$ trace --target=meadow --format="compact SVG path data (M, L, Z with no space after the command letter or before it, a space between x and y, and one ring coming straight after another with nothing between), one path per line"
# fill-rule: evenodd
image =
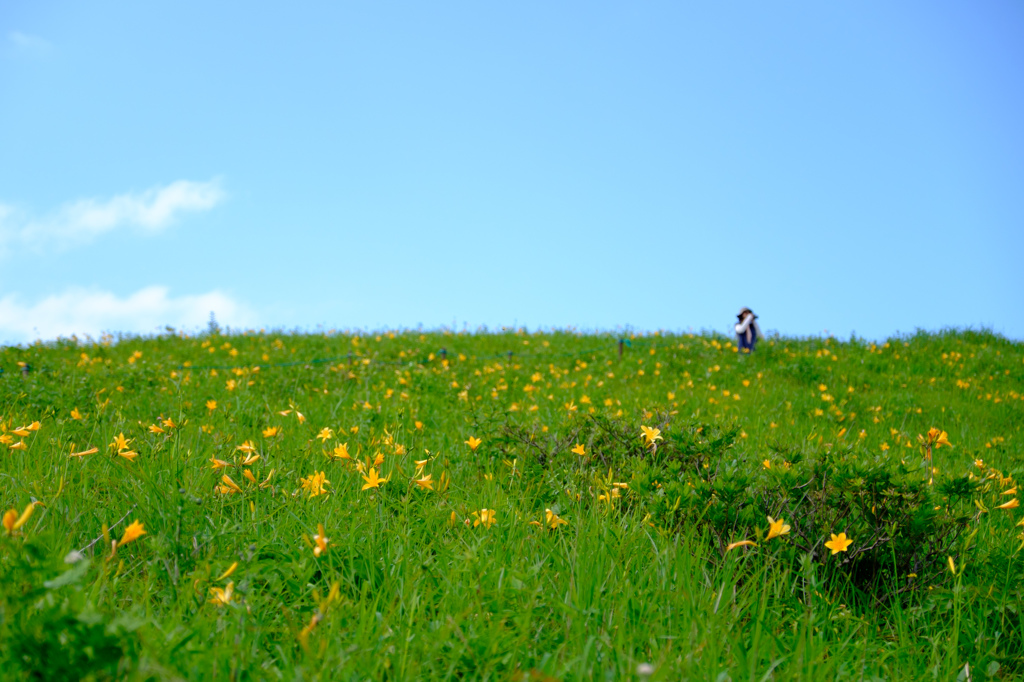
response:
M0 668L3 679L878 680L1024 678L1024 512L1018 503L1024 409L1024 345L984 331L923 332L876 343L855 339L770 337L751 355L738 355L733 340L711 334L588 334L549 332L226 333L214 328L205 333L58 341L0 350Z

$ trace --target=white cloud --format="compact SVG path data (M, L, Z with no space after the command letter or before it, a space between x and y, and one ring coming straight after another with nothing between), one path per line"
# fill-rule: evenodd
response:
M43 248L64 248L88 242L105 233L124 228L130 228L149 233L156 233L171 225L180 213L210 210L223 200L225 195L218 179L205 182L180 180L162 187L155 187L140 193L121 194L107 200L83 199L64 206L49 216L38 219L25 216L12 206L0 204L0 250L12 247Z
M9 343L31 342L37 339L51 340L60 336L83 335L88 334L97 337L104 332L149 334L161 331L167 325L188 330L206 327L211 311L222 326L242 327L254 324L254 316L249 309L226 294L216 290L204 294L170 297L168 287L150 285L122 299L111 292L72 288L29 305L23 304L15 294L0 298L0 342Z
M12 31L8 35L9 40L16 48L33 53L44 53L50 50L52 47L51 43L40 37L16 31Z

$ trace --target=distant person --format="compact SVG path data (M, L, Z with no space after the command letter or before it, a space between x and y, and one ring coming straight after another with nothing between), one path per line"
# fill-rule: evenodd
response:
M757 323L757 316L748 308L744 307L737 316L738 322L735 326L735 330L737 337L737 342L738 352L753 352L756 343L762 336L761 332Z

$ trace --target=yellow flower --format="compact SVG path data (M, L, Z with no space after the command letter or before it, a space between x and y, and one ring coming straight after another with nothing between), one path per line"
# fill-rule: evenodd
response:
M733 542L727 546L726 551L728 552L736 548L744 546L755 546L758 544L756 542L749 540L743 540L741 541Z
M955 563L952 557L948 555L947 559L950 572L955 576L956 574L956 568Z
M762 461L762 466L766 469L771 469L771 463L769 459L766 459Z
M269 487L271 479L276 469L271 469L271 470L266 478L263 482L259 484L259 488L262 489Z
M263 430L262 433L265 438L271 438L277 436L281 431L280 427L276 426L272 426Z
M226 474L222 476L221 480L224 486L226 486L231 492L240 493L242 492L242 489Z
M97 453L100 450L96 447L94 447L86 450L74 453L69 454L69 457L80 457Z
M852 544L852 540L848 538L844 532L837 535L835 534L830 534L831 540L825 543L825 547L831 550L831 554L834 555L838 553L847 551L850 544Z
M327 427L325 427L315 436L323 442L335 436L333 430Z
M245 440L242 445L236 447L236 450L246 453L251 453L256 451L256 447L251 440Z
M647 446L654 446L657 440L662 440L660 435L661 433L660 429L646 426L641 426L642 438L644 439Z
M9 449L16 450L27 450L27 446L24 441L20 441L9 445Z
M210 461L211 463L211 468L215 470L230 467L231 465L229 462L215 458L216 457L211 457Z
M1009 501L1003 504L996 507L997 509L1010 510L1019 507L1019 503L1017 498L1014 498Z
M148 427L148 430L152 433L157 434L161 434L166 432L158 425L154 424Z
M80 420L82 419L82 415L77 408L75 408L71 411L70 415L72 419L76 420Z
M134 521L126 528L121 540L117 544L118 547L125 545L137 539L146 533L142 523L136 520Z
M30 502L25 508L20 517L15 509L11 509L5 512L2 520L3 526L7 533L11 534L21 528L30 518L34 510L36 502Z
M469 446L471 450L475 452L479 446L482 442L482 440L474 437L470 436L468 440L464 442Z
M257 480L249 468L243 470L243 476L252 483L257 483Z
M576 454L580 456L586 456L586 451L584 445L578 443L571 451Z
M770 540L776 537L788 534L791 529L791 525L785 524L784 519L775 520L768 515L767 519L770 525L769 531L766 540Z
M557 515L550 509L545 509L545 518L547 526L551 529L556 529L560 525L566 525L569 523Z
M261 458L261 454L251 453L245 457L241 463L241 466L250 466Z
M206 405L207 409L212 412L213 411L217 409L217 401L215 400L208 400L205 405Z
M332 457L336 459L351 459L350 455L347 448L347 443L337 445L332 452Z
M487 529L495 523L496 523L496 511L484 508L478 512L474 511L471 516L475 517L473 524L473 528L482 525Z
M366 490L370 488L379 488L380 485L389 481L391 477L384 478L380 478L375 468L371 467L367 475L361 477L367 482L362 486L361 490Z
M428 474L420 479L414 479L415 484L422 489L427 490L433 490L432 474Z
M926 434L927 442L934 445L936 449L943 446L952 447L952 446L948 439L948 435L946 432L933 427L929 429L928 433Z
M326 550L330 540L326 537L324 528L322 524L318 524L318 533L312 537L315 544L315 546L313 550L314 556L319 557Z
M221 606L229 604L233 598L233 581L230 582L222 589L218 587L211 587L210 590L212 597L209 601L218 605Z
M237 561L232 563L230 567L214 580L218 582L232 575L235 571L239 565Z
M109 444L110 447L119 450L126 450L133 439L126 439L122 432L116 437L113 442Z
M310 491L309 497L311 498L328 493L324 487L331 482L325 478L325 473L321 471L300 480L302 489Z
M138 456L137 452L130 450L124 451L118 451L117 455L130 461L134 461L134 459Z

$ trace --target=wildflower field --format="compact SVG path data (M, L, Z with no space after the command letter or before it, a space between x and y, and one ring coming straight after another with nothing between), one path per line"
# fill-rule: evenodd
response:
M855 340L768 338L750 355L738 355L732 340L712 335L584 335L566 332L318 334L222 333L56 342L0 350L0 676L4 679L381 679L606 680L1019 679L1024 676L1024 511L1018 503L1024 417L1024 345L986 332L919 333L876 344Z

